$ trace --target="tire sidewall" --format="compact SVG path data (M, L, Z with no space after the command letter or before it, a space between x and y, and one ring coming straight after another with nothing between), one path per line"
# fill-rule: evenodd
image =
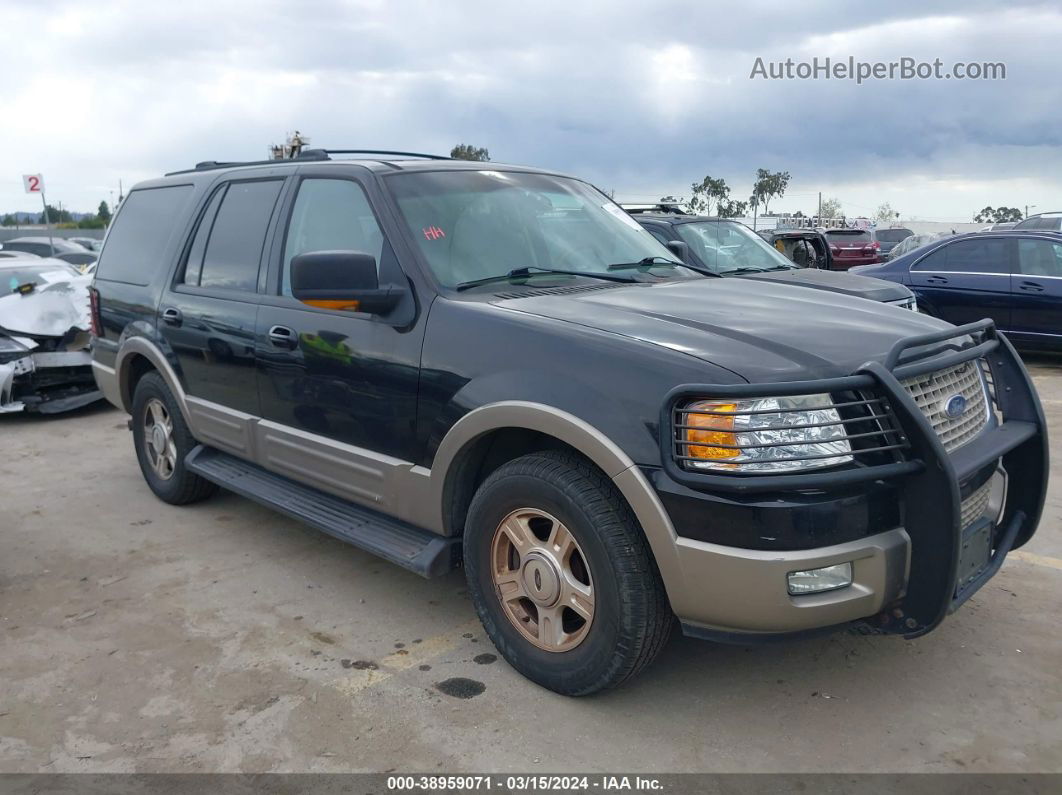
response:
M470 507L464 538L465 568L477 611L487 633L504 657L526 677L553 690L574 694L591 689L616 666L616 648L623 619L623 601L609 550L596 531L591 514L561 489L544 479L521 474L507 476L487 482ZM539 648L525 639L508 618L497 595L492 576L491 549L494 532L504 518L514 511L523 508L534 508L550 514L567 527L578 542L591 575L595 596L595 615L586 637L576 648L565 652L550 652Z
M169 389L158 375L149 372L137 384L132 409L132 428L136 455L143 475L151 490L162 499L169 501L177 498L182 491L185 479L190 476L184 465L185 457L191 449L190 436L186 431L182 415ZM170 478L162 479L154 472L146 451L144 441L145 437L144 422L148 403L153 398L157 398L164 404L173 424L173 442L176 449L176 465Z

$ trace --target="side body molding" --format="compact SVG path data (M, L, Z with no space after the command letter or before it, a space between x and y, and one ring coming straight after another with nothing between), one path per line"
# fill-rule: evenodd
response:
M545 404L521 401L501 401L472 410L452 426L442 441L429 469L297 429L290 428L188 395L163 352L150 340L135 336L124 341L115 362L114 374L97 371L97 379L112 380L110 395L116 392L124 409L131 412L130 361L136 353L147 358L166 381L193 435L202 443L233 454L279 474L442 535L449 533L443 514L448 475L462 452L483 435L505 428L519 428L540 432L566 443L594 462L613 482L640 522L677 613L687 589L680 587L684 574L678 560L678 536L659 498L640 468L605 434L579 417Z

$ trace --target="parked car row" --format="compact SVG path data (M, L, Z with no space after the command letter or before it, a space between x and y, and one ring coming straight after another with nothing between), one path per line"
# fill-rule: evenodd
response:
M737 277L831 291L899 305L905 308L916 308L913 295L908 289L885 289L875 280L799 265L783 254L804 248L805 262L830 261L831 255L824 236L814 230L778 230L770 234L770 243L743 224L732 220L665 212L633 211L636 221L689 267L723 277Z
M1062 236L1058 232L1016 228L1010 231L970 233L943 238L907 253L885 264L854 269L859 275L872 276L908 286L915 294L921 311L958 325L988 317L1020 347L1042 349L1062 349Z
M90 238L67 238L40 236L25 236L8 240L0 244L0 252L19 252L41 257L49 257L61 260L77 267L79 271L86 274L91 273L98 258L101 241Z
M688 215L671 206L626 208L637 222L689 266L723 276L735 276L822 289L903 305L959 325L989 317L1022 348L1062 349L1062 237L1058 236L1062 213L1045 213L1016 224L1000 223L980 232L957 235L944 233L914 234L907 228L858 229L852 228L819 230L778 228L757 233L763 246L749 228L737 221ZM872 277L904 286L911 291L897 295L863 280Z

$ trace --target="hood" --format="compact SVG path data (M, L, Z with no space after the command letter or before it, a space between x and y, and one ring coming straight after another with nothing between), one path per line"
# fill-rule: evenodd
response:
M725 368L748 381L758 383L845 376L869 360L882 361L894 343L903 338L950 328L945 322L912 311L823 290L797 289L788 285L766 282L753 284L749 279L722 278L675 281L646 285L628 285L557 295L549 294L493 301L499 307L590 327L676 351Z
M901 285L877 279L841 272L802 268L744 275L741 277L758 281L773 282L830 291L852 296L881 302L898 301L911 297L910 291Z
M13 292L0 296L0 331L37 337L62 337L72 330L88 331L91 326L88 289L93 279L89 276L73 276L66 272L42 273L42 283L37 284L32 291L24 295Z

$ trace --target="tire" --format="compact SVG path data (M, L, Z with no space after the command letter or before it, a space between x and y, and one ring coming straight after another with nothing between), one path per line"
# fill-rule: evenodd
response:
M664 646L674 620L656 564L637 520L610 480L587 460L572 453L546 450L510 461L491 474L476 492L470 507L463 540L464 561L470 593L485 631L504 658L525 677L561 695L582 696L620 685L650 664ZM560 559L538 560L539 549L527 531L532 530L540 545L555 550L566 529L575 545L566 562ZM526 538L521 552L503 526ZM569 591L580 612L568 607ZM585 621L588 604L592 609L590 622ZM555 581L561 595L553 597ZM554 621L558 607L563 620ZM542 605L554 598L557 606Z
M216 485L187 470L184 464L185 457L197 445L184 420L176 401L161 376L154 371L141 377L135 388L132 411L132 426L135 450L144 479L154 494L165 502L176 505L195 503L211 496L218 490ZM163 454L157 452L159 447L153 443L154 433L148 429L155 425L159 416L168 417L170 429ZM164 464L159 465L159 458L165 459Z

